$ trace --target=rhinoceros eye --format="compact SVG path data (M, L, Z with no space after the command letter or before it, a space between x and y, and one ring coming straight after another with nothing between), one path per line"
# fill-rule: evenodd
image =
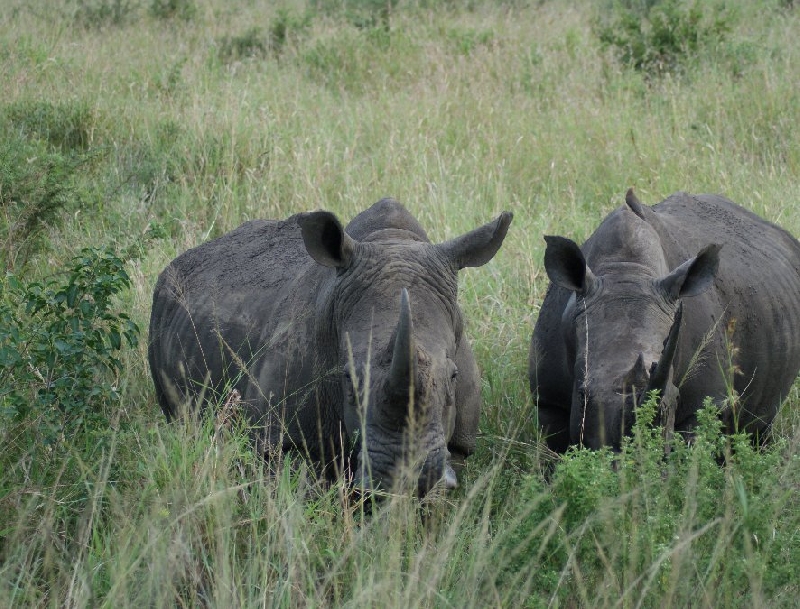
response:
M357 378L354 379L349 371L342 372L342 378L343 384L351 399L355 396L359 383L359 379Z
M450 381L453 382L457 379L459 372L457 367L454 362L451 361L453 360L448 360L448 364L449 363L451 367L450 376Z

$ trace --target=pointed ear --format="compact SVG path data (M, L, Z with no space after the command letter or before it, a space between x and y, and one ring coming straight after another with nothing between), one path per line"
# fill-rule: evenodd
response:
M554 284L574 292L580 295L585 295L594 287L595 278L585 261L583 254L577 244L570 239L558 236L544 236L547 243L544 264L549 278Z
M639 217L646 221L645 212L644 207L635 194L633 188L629 188L627 192L626 191L625 201L630 210L634 212Z
M686 261L658 282L661 288L670 299L675 300L684 297L694 296L706 291L712 284L719 265L719 251L722 245L712 244L707 246L697 254L697 256Z
M297 222L300 227L305 246L310 256L321 265L329 267L342 268L349 266L351 262L355 245L354 240L344 232L343 227L334 214L324 211L298 214Z
M484 265L492 259L502 245L510 224L513 218L513 214L509 212L503 212L496 220L449 241L442 243L437 246L454 264L458 270L468 267L478 267Z

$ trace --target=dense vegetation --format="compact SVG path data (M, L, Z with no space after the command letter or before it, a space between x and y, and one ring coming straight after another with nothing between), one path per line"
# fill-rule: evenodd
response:
M694 445L675 443L667 457L648 404L621 455L577 450L558 460L541 445L527 382L527 342L548 282L542 267L543 233L584 239L633 185L642 201L653 204L676 190L722 193L800 236L800 127L800 15L792 1L628 0L594 2L557 0L302 0L230 2L219 0L12 0L0 6L0 263L0 491L0 605L5 606L673 606L794 606L800 589L800 397L793 391L765 449L754 448L745 436L723 437L710 403ZM251 452L243 424L225 413L197 423L167 425L158 409L146 365L147 321L156 274L179 252L256 217L279 218L304 209L329 208L345 221L385 194L406 203L436 241L455 236L509 209L516 215L503 249L487 267L464 272L460 296L483 377L484 408L479 444L459 491L425 503L398 494L369 512L340 485L321 485L298 459L266 464Z

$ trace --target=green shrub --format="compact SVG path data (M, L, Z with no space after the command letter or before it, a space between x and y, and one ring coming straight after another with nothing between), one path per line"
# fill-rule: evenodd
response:
M299 59L304 66L307 76L314 82L323 84L333 89L362 93L376 88L387 87L400 90L411 80L418 76L419 66L417 62L421 50L416 43L401 32L388 33L378 28L364 31L351 30L334 37L317 39L313 45L305 50Z
M313 0L312 7L316 10L329 15L340 15L357 28L379 28L389 32L391 25L391 15L398 4L398 0Z
M722 4L709 5L698 0L651 0L640 2L620 2L613 5L609 15L595 22L595 30L603 47L612 49L615 55L622 64L655 77L670 73L680 73L694 60L703 49L713 49L724 41L731 28L731 15Z
M747 435L724 436L716 406L709 401L699 415L699 424L692 444L676 437L666 457L661 429L652 425L656 405L652 399L639 410L631 438L626 440L619 455L606 450L571 449L557 465L548 488L537 475L529 478L526 502L538 507L506 533L506 541L498 546L499 553L514 556L499 573L500 581L525 581L533 591L546 591L542 601L555 597L565 604L612 604L617 599L636 599L648 606L686 606L692 603L692 590L706 590L706 603L718 606L757 603L759 594L775 595L792 587L793 577L781 556L800 555L800 539L797 535L800 517L793 506L797 495L790 490L776 495L775 490L797 482L796 467L786 463L786 446L780 442L764 450L755 446Z
M224 62L241 59L262 57L266 55L268 50L268 44L261 28L257 26L249 28L244 34L236 36L224 36L218 40L219 57Z
M78 0L74 16L75 22L79 25L88 29L99 29L110 26L120 27L133 21L139 4L136 0Z
M263 58L271 54L276 57L280 56L284 51L287 45L300 39L308 29L311 23L312 13L307 11L302 16L298 16L288 9L280 8L275 17L270 23L266 33L258 26L253 26L240 35L223 37L218 40L218 49L219 58L224 62L249 58Z
M151 204L159 202L165 189L169 188L178 179L181 172L186 138L185 130L175 120L164 120L156 124L147 135L115 148L115 162L119 169L121 180L125 187L137 200L146 201Z
M0 264L7 269L24 267L31 255L44 247L44 235L47 228L60 225L64 210L73 207L80 208L86 197L79 183L80 172L89 168L97 157L95 152L56 151L48 150L46 145L13 130L0 137Z
M9 274L3 279L0 303L0 420L18 423L25 420L37 420L37 431L42 443L52 444L78 431L101 428L108 425L107 405L119 400L118 382L123 371L119 355L124 343L133 348L138 343L138 327L125 313L115 310L114 297L131 285L124 263L112 250L86 249L71 262L64 275L44 283L26 283L17 276Z
M174 19L176 18L188 21L194 18L197 12L197 7L194 0L151 0L148 11L151 16L157 19Z
M462 55L468 55L473 52L476 48L483 47L490 47L493 43L495 39L494 32L490 29L484 29L478 30L471 28L467 29L459 28L449 28L444 36L457 54Z
M84 150L89 147L95 123L94 110L84 101L60 102L53 102L42 100L24 100L9 104L4 109L4 114L10 128L16 130L20 135L38 138L61 150Z
M312 19L312 13L308 11L301 16L296 15L288 9L282 8L270 24L269 29L269 45L272 51L276 55L280 55L288 44L296 41L303 36L310 26Z

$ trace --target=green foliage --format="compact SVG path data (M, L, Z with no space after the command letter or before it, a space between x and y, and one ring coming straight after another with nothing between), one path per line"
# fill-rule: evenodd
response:
M119 377L123 370L119 354L124 344L133 349L138 341L138 327L127 314L114 310L114 297L130 286L130 279L120 258L110 250L86 249L71 262L65 277L42 283L26 283L10 273L5 277L0 307L0 419L17 422L32 418L38 422L38 433L44 444L51 444L84 429L96 429L108 424L107 406L119 400Z
M692 603L692 589L705 589L705 602L717 606L757 602L761 594L772 595L792 585L792 576L780 557L800 553L800 538L795 534L800 518L792 506L797 499L796 490L775 495L775 489L798 476L786 462L786 446L780 443L762 451L745 435L723 436L717 408L709 401L699 415L699 425L691 443L677 437L665 457L662 429L651 426L657 404L653 398L640 408L632 436L624 442L622 452L616 455L607 450L571 449L556 466L550 483L549 500L541 504L542 483L538 477L530 477L525 500L540 505L508 538L501 551L517 550L516 558L499 577L521 579L520 570L527 570L531 590L546 591L565 604L613 603L613 599L636 599L648 606L685 606ZM540 523L557 516L556 534ZM596 598L595 590L602 590L600 599Z
M177 19L188 21L194 18L197 12L197 6L194 0L150 0L148 11L153 18L166 20Z
M280 55L288 44L293 44L303 37L312 23L313 12L308 11L301 15L296 15L290 10L286 8L281 8L271 22L269 28L269 45L272 51L276 55Z
M650 0L642 2L620 2L613 5L610 16L605 16L596 22L595 29L602 45L612 49L622 64L654 77L683 72L691 62L695 61L702 50L714 49L723 43L732 26L731 15L724 4L712 4L696 0Z
M79 180L80 173L92 164L97 156L94 152L49 150L45 144L20 134L13 126L0 139L0 265L10 269L24 266L32 254L44 248L44 231L61 223L64 210L79 207L86 197Z
M360 93L366 92L373 88L390 87L399 88L413 73L408 61L422 51L401 32L395 32L390 35L382 29L376 28L364 31L360 30L346 31L335 37L319 39L302 53L301 62L310 80L322 84L335 90L343 90Z
M476 48L491 46L494 41L494 34L492 30L488 29L477 30L475 29L465 29L451 28L447 31L446 36L450 41L456 53L460 55L468 55L473 52Z
M157 199L164 186L176 180L180 171L182 146L185 142L185 133L181 125L171 120L164 120L155 125L150 133L138 140L130 142L116 150L116 161L125 184L131 187L139 197L145 200Z
M278 57L285 51L287 45L296 44L303 36L311 24L312 12L307 12L300 16L285 8L280 8L270 23L266 34L260 26L253 26L240 35L221 37L218 41L218 53L221 60L225 62L250 58L263 58L270 55Z
M64 102L53 102L45 100L25 100L18 102L12 102L5 107L3 112L10 127L22 135L42 139L53 147L64 151L85 149L89 146L95 123L93 111L87 103L82 101Z
M541 445L527 377L529 337L547 287L541 234L564 234L582 241L631 186L651 205L676 190L723 193L799 235L797 185L800 181L800 48L795 41L800 15L781 2L726 1L724 39L701 34L715 21L715 0L702 1L697 52L679 57L680 78L655 78L644 70L621 68L592 32L600 2L505 0L420 0L392 3L387 33L379 14L342 0L268 3L203 0L190 20L169 12L147 13L152 1L74 0L16 0L0 10L2 200L4 262L24 291L13 298L8 280L3 280L4 336L15 323L31 341L53 323L81 313L56 308L56 317L25 314L30 285L63 292L75 265L70 258L88 244L120 243L131 287L111 298L107 313L123 312L142 329L147 323L157 274L179 253L250 220L324 208L346 221L384 194L401 200L439 243L509 210L516 216L502 249L488 265L459 273L459 297L481 375L482 409L477 447L459 478L460 488L424 505L398 493L366 516L343 482L318 481L304 462L260 459L243 424L223 432L215 418L167 424L155 400L143 339L132 349L120 332L119 368L74 364L115 395L88 396L93 408L81 426L56 404L47 412L34 408L40 389L70 403L72 391L46 386L31 368L0 369L2 391L28 392L0 420L0 606L140 607L181 606L538 607L795 606L799 593L800 386L793 388L767 448L755 449L744 436L722 437L715 412L709 410L692 445L677 443L666 457L659 431L643 424L623 453L575 451L558 458ZM621 6L641 16L635 34L650 44L648 10L662 0L627 0ZM162 226L169 238L140 246L137 238L149 225ZM243 40L230 40L232 66L223 70L219 42L225 33ZM24 226L23 215L38 232L28 238L8 226Z
M218 40L219 56L221 60L225 62L242 59L263 57L267 54L268 44L261 28L257 26L253 26L241 35L233 36L224 36Z
M74 14L75 22L81 26L90 29L101 29L108 26L121 27L132 23L135 19L139 4L138 0L77 0L77 7Z
M397 5L399 0L313 0L311 4L314 10L330 15L335 14L342 15L354 26L360 28L379 28L388 32L391 28L391 16Z

